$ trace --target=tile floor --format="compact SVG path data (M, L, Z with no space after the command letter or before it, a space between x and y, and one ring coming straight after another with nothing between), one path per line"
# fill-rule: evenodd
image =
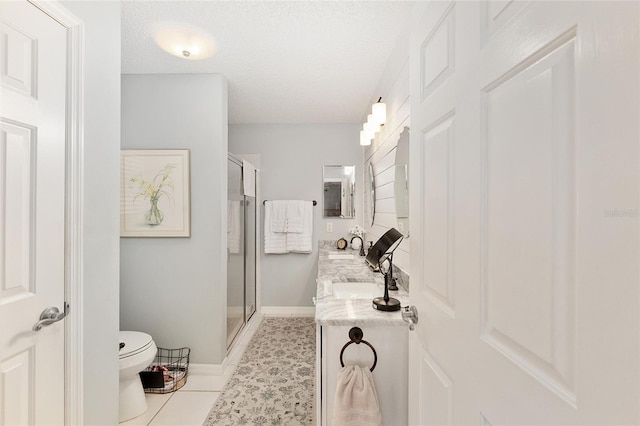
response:
M223 375L219 376L209 375L197 375L189 374L187 382L182 388L175 392L166 394L146 394L148 408L146 412L135 418L119 424L123 426L201 426L215 403L225 384L232 374L253 335L257 329L262 319L257 313L251 319L238 338L239 340L232 349L229 359L228 367Z

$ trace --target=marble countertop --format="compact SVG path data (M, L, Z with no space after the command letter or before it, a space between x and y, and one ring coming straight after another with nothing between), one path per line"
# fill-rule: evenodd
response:
M372 299L337 299L333 294L332 283L349 281L362 282L374 282L379 284L380 297L384 295L384 278L382 274L371 271L365 262L365 258L358 255L358 251L349 249L343 250L320 246L319 251L317 288L315 310L315 320L319 325L388 326L407 326L406 322L402 320L400 311L386 312L375 310L372 306ZM407 306L409 302L409 296L407 291L400 287L398 291L389 292L390 297L396 298L401 302L401 306ZM337 255L353 255L353 258L336 259Z

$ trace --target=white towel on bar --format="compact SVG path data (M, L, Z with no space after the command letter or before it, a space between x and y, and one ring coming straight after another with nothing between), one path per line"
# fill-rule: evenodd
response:
M309 202L300 200L288 200L286 206L286 233L302 233L306 231L304 226L305 220L306 207Z
M367 367L363 367L356 365L344 366L340 371L339 371L333 412L333 416L331 424L334 426L378 426L382 425L382 419L380 411L379 402L372 373Z
M236 254L240 253L240 232L241 214L240 201L236 200L228 200L228 204L227 213L228 217L227 228L227 244L228 252L232 254Z
M264 232L264 250L265 254L281 254L289 252L286 247L286 238L287 234L283 233L277 233L272 230L272 225L273 201L265 201Z
M290 232L286 233L286 249L291 252L300 253L311 253L313 245L312 243L313 225L313 205L311 201L302 201L303 219L301 228L302 232L298 233Z
M274 233L287 233L287 206L289 202L288 200L274 200L265 202L271 204L270 211L270 218L269 222L270 226L270 231Z

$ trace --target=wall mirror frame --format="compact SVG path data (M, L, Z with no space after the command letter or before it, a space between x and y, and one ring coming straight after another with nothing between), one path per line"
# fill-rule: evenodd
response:
M402 233L405 238L408 238L410 229L409 222L409 162L410 128L405 126L400 134L396 148L394 192L396 215L398 226L398 230Z
M325 165L323 168L323 217L340 218L351 219L355 217L355 179L356 175L355 166L351 165Z
M370 161L367 166L366 173L366 196L368 200L369 207L368 212L368 217L370 226L373 226L375 219L375 205L376 201L375 186L375 176L373 168L373 165Z

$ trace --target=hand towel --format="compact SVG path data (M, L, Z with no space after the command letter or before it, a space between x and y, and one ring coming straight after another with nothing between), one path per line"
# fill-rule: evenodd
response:
M312 243L313 225L313 205L311 201L302 201L303 211L302 232L298 233L294 233L290 232L286 233L286 249L291 252L300 253L311 253L313 245Z
M367 367L363 367L356 365L350 365L342 368L338 374L338 381L335 395L335 399L332 422L332 426L382 426L382 420L378 398L372 373Z
M266 201L265 204L264 229L264 250L265 254L280 254L289 252L286 247L286 238L287 234L273 232L272 225L273 201Z
M240 223L241 221L240 216L241 212L240 205L240 201L236 200L228 200L227 215L228 215L227 228L227 244L228 252L232 254L236 254L240 253L240 245L241 247L240 238Z
M305 214L305 207L310 202L299 200L288 200L286 206L286 233L302 233L306 230L304 228Z
M288 200L275 200L265 202L271 204L270 210L270 218L269 222L270 226L270 231L274 233L287 233L287 210ZM265 217L266 220L266 214Z

